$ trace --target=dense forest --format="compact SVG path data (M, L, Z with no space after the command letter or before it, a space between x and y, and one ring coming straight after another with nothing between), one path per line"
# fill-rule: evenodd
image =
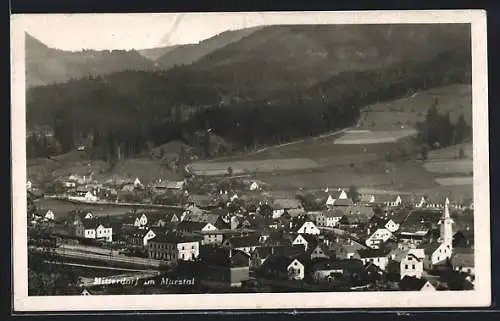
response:
M235 100L225 101L216 87L211 85L209 72L191 72L180 66L165 72L150 72L128 71L113 74L108 76L92 77L60 84L31 89L27 96L27 125L47 125L53 128L56 142L49 148L38 141L28 143L31 156L46 156L50 151L67 152L86 141L94 158L107 160L134 155L154 146L178 139L182 140L196 132L209 130L233 144L235 149L242 150L261 145L281 143L294 139L313 136L329 131L353 125L359 117L361 107L377 102L395 99L417 91L450 84L471 82L470 54L461 50L455 50L438 55L435 59L424 62L401 62L391 67L365 71L343 72L332 77L326 81L302 90L289 89L286 94L281 93L258 100ZM206 147L208 155L211 148Z

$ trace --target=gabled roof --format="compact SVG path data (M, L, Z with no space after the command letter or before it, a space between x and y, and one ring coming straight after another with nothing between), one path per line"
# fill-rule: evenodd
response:
M433 253L441 246L441 243L424 243L426 244L421 244L419 248L423 249L425 254L431 255Z
M293 258L285 256L279 255L275 255L268 257L268 259L264 262L263 267L263 268L267 268L271 270L282 272L286 272L288 268L289 265L297 258Z
M378 258L385 257L389 255L390 250L386 249L362 249L358 250L358 254L359 254L361 258Z
M83 227L86 229L95 229L99 227L99 225L103 225L102 224L101 220L97 219L85 219L87 220L82 220Z
M272 253L273 252L273 248L271 247L267 247L267 246L265 247L257 247L255 250L256 253L261 259L269 257Z
M353 203L352 199L348 198L346 199L337 199L335 200L333 205L336 207L339 206L352 206L353 204Z

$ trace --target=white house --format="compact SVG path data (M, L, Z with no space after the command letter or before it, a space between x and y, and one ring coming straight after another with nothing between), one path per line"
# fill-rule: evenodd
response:
M91 212L87 212L83 217L85 219L91 219L93 218L93 214Z
M84 198L86 201L95 202L98 200L98 197L89 191L85 194Z
M318 244L318 242L312 235L308 234L299 234L293 239L292 244L293 245L304 245L304 248L306 251L312 247L310 246L314 246Z
M393 234L388 230L385 228L380 228L382 229L378 229L373 233L371 234L365 242L365 244L369 247L373 249L377 249L381 246L380 245L386 242L391 238Z
M326 206L330 207L334 205L335 201L335 199L331 196L333 195L329 195L327 199L325 205L326 203Z
M384 226L389 232L394 233L399 229L400 225L392 220L393 219L389 219Z
M385 202L385 205L388 207L397 207L401 205L402 204L402 200L400 196L398 194L395 198Z
M230 201L232 202L238 199L239 198L237 194L236 193L234 194L230 197Z
M258 183L254 181L255 182L252 182L249 188L251 191L255 191L255 190L259 189L259 187Z
M313 222L309 221L307 221L302 224L302 225L297 231L297 233L301 234L305 234L318 235L321 233L320 231Z
M112 228L103 226L98 220L84 220L82 223L82 228L76 230L77 236L86 238L91 239L104 239L109 242L112 242Z
M344 215L344 212L340 210L329 210L324 212L323 212L317 216L316 222L318 226L325 227L336 227L341 219Z
M187 261L191 261L195 259L199 256L199 243L198 241L188 240L179 240L176 245L177 255L177 259L180 260Z
M400 276L402 280L406 276L412 277L421 278L423 273L424 265L425 254L423 249L410 249L401 261L400 264Z
M110 226L109 228L102 226L104 225L99 225L96 229L96 238L98 239L102 238L106 239L107 242L112 242L112 229Z
M347 200L348 198L347 194L343 189L339 189L334 193L329 194L329 195L326 201L325 205L329 207L334 206L335 202L338 200Z
M329 259L330 257L325 251L323 247L321 245L317 245L311 252L310 257L311 260L319 259L326 258L324 259Z
M375 250L370 249L366 250L358 250L358 252L360 259L363 263L365 265L369 263L371 263L375 265L384 271L388 269L387 268L389 261L389 251L387 250Z
M53 221L55 220L55 216L52 210L49 209L44 216L45 221L46 220L50 220Z
M430 270L436 265L442 263L451 257L452 253L452 249L451 244L440 243L442 244L432 244L424 248L425 257L424 262L424 268Z
M143 236L143 246L147 246L148 245L148 241L155 238L156 236L156 235L152 229L148 229L150 230Z
M422 196L421 198L415 205L416 208L423 208L426 204L426 198Z
M144 228L147 225L148 221L147 217L143 212L142 215L136 218L134 222L134 227L140 228Z
M294 280L300 280L304 279L305 273L305 268L303 264L297 259L294 259L287 267L287 268L289 279Z
M143 186L140 180L138 179L140 178L136 178L134 181L133 186L134 184L134 187L138 188Z

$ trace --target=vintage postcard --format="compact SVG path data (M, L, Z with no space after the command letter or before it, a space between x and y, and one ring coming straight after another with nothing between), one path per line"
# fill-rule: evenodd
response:
M293 12L126 14L45 14L12 16L12 58L13 311L192 310L250 309L487 307L491 300L486 14L481 10L442 11Z

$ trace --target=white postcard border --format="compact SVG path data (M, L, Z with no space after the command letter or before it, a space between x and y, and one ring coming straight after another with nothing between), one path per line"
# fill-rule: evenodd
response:
M13 247L13 310L17 312L53 311L148 310L207 310L246 309L357 308L380 308L485 307L491 304L490 232L489 159L488 126L486 26L486 12L482 10L432 10L427 11L374 11L352 12L304 12L254 13L252 14L280 16L284 24L378 24L401 23L471 23L472 46L473 108L473 150L475 225L475 264L476 274L475 289L471 291L395 292L292 293L216 294L176 294L154 295L154 299L147 295L66 296L28 297L26 211L26 201L25 100L25 65L24 36L26 24L33 15L11 15L12 114L12 151ZM108 14L110 19L127 14ZM223 14L242 14L238 13L218 13Z

